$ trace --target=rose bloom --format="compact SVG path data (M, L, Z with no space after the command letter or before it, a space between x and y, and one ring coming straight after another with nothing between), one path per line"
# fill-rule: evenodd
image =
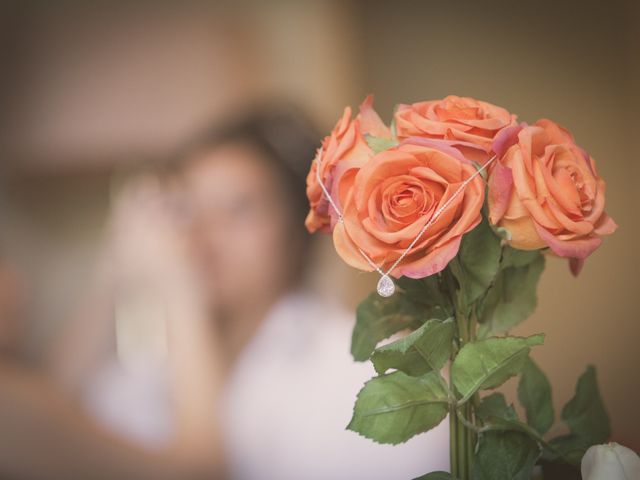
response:
M442 100L420 102L409 105L399 105L395 115L397 135L399 139L411 137L420 137L446 140L460 150L468 159L483 163L492 156L492 146L494 138L499 131L506 127L516 124L516 116L510 113L505 109L492 104L467 97L448 96Z
M337 199L338 195L334 190L336 180L365 164L373 154L365 139L366 134L381 137L390 137L390 130L383 123L373 108L373 96L368 96L361 105L359 114L353 121L351 107L346 107L342 117L328 136L323 139L321 147L318 151L307 177L307 194L310 204L310 211L305 221L306 228L312 233L320 230L326 233L331 231L337 219L336 215L324 194L317 180L318 160L322 161L320 175L323 183L330 193L333 199Z
M529 250L549 247L556 255L569 258L572 272L577 275L582 267L585 258L601 245L603 236L613 233L618 225L604 212L605 198L605 182L597 173L594 160L582 149L575 144L573 136L565 129L552 121L543 119L530 126L517 126L506 129L497 137L494 148L499 157L489 177L489 216L492 224L505 228L510 234L509 243L515 248Z
M334 244L339 255L351 266L367 271L373 271L372 267L359 250L363 251L378 265L387 268L398 259L438 209L451 198L462 182L475 173L475 168L459 151L439 140L413 139L398 146L377 154L353 175L342 177L339 188L340 202L343 206L344 223L336 224L333 234ZM391 274L396 277L422 278L441 271L458 252L462 236L480 223L485 188L483 180L477 175L435 221Z

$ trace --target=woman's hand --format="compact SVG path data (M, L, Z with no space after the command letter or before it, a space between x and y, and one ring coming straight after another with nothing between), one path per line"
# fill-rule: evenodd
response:
M186 231L187 219L187 208L180 208L182 196L176 187L154 175L146 175L127 181L115 197L108 226L108 257L111 262L116 282L127 286L150 285L166 290L177 288L199 289L195 267Z

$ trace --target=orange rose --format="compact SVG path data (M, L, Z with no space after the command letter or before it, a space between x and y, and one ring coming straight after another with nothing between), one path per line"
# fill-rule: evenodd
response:
M568 131L550 120L539 120L534 126L520 126L507 129L498 136L494 147L499 157L489 177L489 216L492 224L505 228L510 234L510 244L516 248L527 250L549 247L557 255L569 258L572 272L576 275L580 270L585 258L601 245L603 236L613 233L618 225L604 212L605 198L605 183L596 172L595 162L585 151L575 144L573 137Z
M322 182L331 194L332 198L337 199L338 195L334 190L337 180L354 169L358 169L367 162L373 154L366 141L365 134L381 137L390 137L390 132L373 109L373 96L368 96L360 107L360 113L355 119L351 119L352 113L350 107L346 107L342 117L329 135L325 137L307 176L307 194L310 204L310 211L305 221L306 228L312 233L320 230L329 233L335 224L337 217L324 194L317 180L317 170L318 160L321 160L321 170L320 174Z
M397 110L395 116L397 135L399 139L411 137L422 137L446 140L460 150L468 159L483 163L491 157L492 146L494 138L499 131L516 123L516 116L511 114L505 109L486 102L467 97L448 96L442 100L421 102L410 105L400 105Z
M337 223L333 233L334 244L340 256L350 265L365 271L374 270L358 249L362 249L376 264L385 268L397 260L440 206L450 198L463 181L473 175L476 170L456 149L441 141L424 139L414 139L375 155L353 175L343 176L338 189L340 202L343 206L344 223ZM409 253L391 274L396 277L422 278L442 270L458 252L462 235L473 229L481 220L481 209L484 199L484 182L478 175L452 202L428 229Z

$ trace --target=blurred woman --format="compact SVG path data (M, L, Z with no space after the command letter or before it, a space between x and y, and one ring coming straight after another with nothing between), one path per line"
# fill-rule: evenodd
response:
M379 445L346 430L357 392L374 371L369 364L354 364L349 354L352 315L311 295L304 286L309 239L303 227L307 208L304 178L318 138L299 115L289 110L264 110L200 135L183 150L177 171L161 177L144 177L120 190L110 224L110 234L98 288L60 346L53 362L56 376L80 395L87 409L111 430L154 451L173 450L196 463L213 462L233 479L385 479L398 474L411 478L430 470L445 469L448 463L447 431L442 426L407 444L395 447Z

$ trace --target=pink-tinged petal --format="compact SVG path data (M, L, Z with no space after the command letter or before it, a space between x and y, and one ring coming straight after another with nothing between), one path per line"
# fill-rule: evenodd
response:
M513 187L513 178L511 169L498 162L495 164L488 182L489 192L489 219L492 224L497 224L504 215L507 210Z
M594 232L598 235L608 235L613 234L617 230L618 226L616 222L610 217L606 214L603 214L598 221L595 226Z
M557 228L559 224L549 217L540 204L537 199L537 195L535 191L535 184L532 179L533 170L533 166L527 171L526 163L521 147L520 151L516 151L512 158L511 166L514 183L514 188L521 202L529 212L530 215L534 218L536 223L540 223L547 228Z
M413 111L407 115L411 126L409 128L407 133L420 136L423 135L439 137L445 135L447 131L451 126L451 124L447 122L443 122L439 120L427 118ZM459 124L456 127L464 131L471 130L473 127L465 125Z
M596 225L604 213L605 201L605 197L606 185L603 179L597 178L595 181L595 196L593 200L593 204L590 211L584 218L584 219L593 223Z
M421 229L427 222L429 218L422 217L401 229L394 231L386 231L378 225L377 226L371 218L367 217L362 220L363 229L378 240L387 244L392 245L396 244L408 238L415 238Z
M448 180L428 166L417 166L419 167L414 167L410 170L410 174L416 177L436 183L442 184L444 188L449 182Z
M333 133L338 137L342 136L350 124L352 115L352 110L350 106L346 106L344 110L341 118L335 128Z
M527 126L518 133L518 142L523 155L523 159L528 175L533 176L533 170L532 163L535 159L543 156L546 147L549 143L547 135L543 128L535 126Z
M553 252L562 257L570 258L585 259L599 247L602 243L602 239L597 237L578 238L571 240L561 240L544 228L535 223L536 230L545 243L550 247Z
M523 217L530 217L530 214L528 210L522 202L516 193L515 188L512 188L512 192L506 212L504 214L503 219L509 219L514 220Z
M505 127L508 123L509 118L507 113L506 120L503 116L503 118L490 117L482 119L474 118L456 118L452 115L452 119L458 122L475 127L481 129L492 131L497 131Z
M474 161L483 164L489 159L486 151L480 145L456 139L430 139L417 136L419 137L406 137L400 144L414 144L419 145L423 142L433 141L437 142L441 145L446 145L454 148L458 150L462 156L464 162Z
M352 122L344 133L344 134L337 144L334 152L329 157L329 150L327 153L327 157L332 159L332 161L341 159L348 155L348 152L354 148L358 144L366 144L361 134L357 129L355 122Z
M392 138L391 130L387 127L373 108L373 95L368 95L360 106L359 108L360 114L360 128L362 133L371 135L377 137Z
M588 235L593 232L593 224L585 221L572 221L552 199L550 199L545 205L548 209L550 213L561 226L565 230L575 235L581 236Z
M471 163L455 146L463 143L462 142L445 140L424 138L422 137L409 137L401 142L396 148L401 149L402 150L404 146L417 145L432 148L455 158L461 162L467 164Z
M350 199L345 209L344 216L344 224L338 223L335 227L344 226L344 231L349 240L355 245L367 253L369 257L377 261L384 256L388 252L390 248L389 244L380 241L363 228L361 221L358 217L358 213L355 207L353 199ZM357 256L362 256L359 252ZM336 238L334 235L334 243Z
M573 178L567 169L560 169L553 175L550 169L545 169L543 172L545 182L550 192L558 203L567 213L580 218L582 214L580 207L580 195L575 185Z
M447 236L462 235L468 232L480 223L482 217L481 212L482 206L484 202L484 184L477 176L476 179L467 186L467 190L473 188L474 183L477 187L476 195L471 195L466 192L464 195L463 204L461 208L461 213L460 217L454 226L447 232ZM450 207L454 206L453 202ZM442 215L447 211L445 210Z
M330 226L328 221L326 217L323 217L317 214L315 210L311 209L308 214L305 220L305 225L309 233L315 233L318 231L325 233L330 233Z
M336 170L336 178L332 185L331 196L340 212L344 212L344 208L343 205L347 205L352 195L352 188L353 182L358 170L356 167L348 168L346 164L344 171L340 171ZM331 219L331 229L333 229L338 219L338 212L330 205L326 205ZM338 166L342 167L342 163Z
M582 269L584 265L585 261L584 259L574 258L569 258L569 267L572 274L576 277L578 276Z
M459 149L463 156L469 160L478 164L483 165L489 160L491 156L482 148L477 145L471 145L467 142L457 141L452 145Z
M399 103L401 104L397 104L395 112L397 114L399 114L408 110L412 110L410 109L412 108L410 104L405 104Z
M492 147L493 152L498 156L498 158L502 157L510 147L518 142L518 133L528 124L524 123L504 128L495 136Z
M548 119L541 119L536 121L534 125L542 127L546 131L549 136L551 143L555 144L570 143L574 143L574 138L570 131L564 127Z
M493 139L488 137L471 133L461 131L458 129L453 129L449 128L445 135L445 139L447 140L459 142L465 142L468 144L475 144L480 147L483 151L487 152L491 151Z
M406 277L417 279L426 277L442 271L455 256L458 253L462 236L459 236L442 246L433 250L427 255L413 262L397 267L392 273L393 277L408 276Z
M355 244L351 239L346 231L344 224L337 222L333 231L333 241L337 254L349 265L363 271L373 271L374 269L366 260L360 252Z
M581 147L575 144L569 144L571 148L578 152L580 156L584 159L584 162L590 172L594 177L598 177L595 167L595 162L592 157L588 154L588 152Z
M333 166L333 171L330 177L325 184L334 200L339 204L340 194L338 187L344 175L352 170L357 170L367 163L374 153L368 148L364 142L358 142L345 158L341 159L338 163Z

